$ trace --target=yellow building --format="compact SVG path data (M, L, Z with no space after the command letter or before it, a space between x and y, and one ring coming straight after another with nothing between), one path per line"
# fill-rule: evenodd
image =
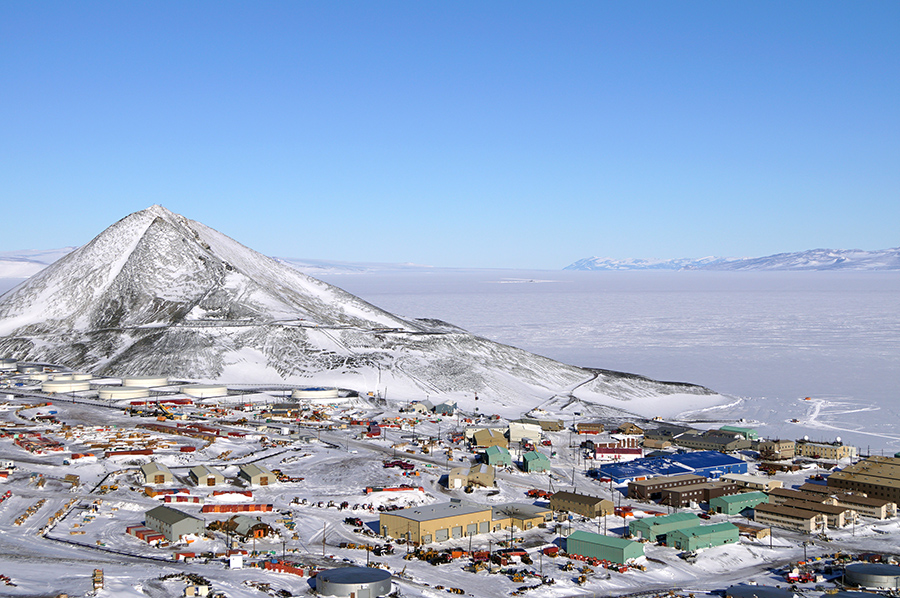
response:
M452 498L451 502L410 508L380 514L380 529L382 537L405 538L409 541L424 544L428 544L492 531L492 507L478 505Z
M393 538L406 538L412 542L427 544L508 529L514 527L520 530L531 529L553 518L550 509L527 504L510 504L492 507L452 499L451 502L404 509L379 515L381 535Z
M834 443L818 443L806 441L801 441L796 443L795 448L795 454L800 456L831 460L837 461L842 459L856 457L857 453L856 447L842 444L838 442Z

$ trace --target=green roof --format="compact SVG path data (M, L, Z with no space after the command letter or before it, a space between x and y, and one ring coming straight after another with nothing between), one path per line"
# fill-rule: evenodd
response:
M530 451L523 456L524 461L531 461L535 460L542 461L549 463L549 458L545 455L539 452L535 451Z
M703 525L675 530L675 533L682 534L688 536L693 536L697 537L720 533L736 532L737 528L734 524L726 522L707 525Z
M742 493L738 494L716 497L712 500L723 502L727 504L745 502L749 500L753 500L760 498L766 502L768 498L764 492L756 492Z
M625 548L634 543L634 541L622 538L607 536L595 533L578 530L569 534L568 539L616 548Z

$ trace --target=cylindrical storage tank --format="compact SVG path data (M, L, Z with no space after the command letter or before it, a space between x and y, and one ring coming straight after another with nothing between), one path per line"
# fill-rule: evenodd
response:
M388 595L391 591L392 581L392 573L381 569L364 567L347 567L322 571L316 574L316 592L320 595L346 598L367 596L373 598Z
M859 587L875 589L900 589L900 566L880 563L855 563L847 566L845 570L845 583Z
M204 385L198 384L196 385L190 385L181 387L181 392L189 396L197 398L205 398L225 396L227 395L227 389L225 386L217 385Z
M34 364L18 363L17 368L18 372L25 374L35 373L39 373L43 371L43 367L39 365Z
M28 376L30 380L42 381L46 381L50 379L50 375L46 373L35 373Z
M169 383L168 377L164 376L135 376L123 378L122 385L128 387L142 387L146 388L163 386L167 386Z
M42 392L49 393L63 393L85 391L90 390L90 385L88 381L58 380L53 380L42 383Z
M73 372L70 379L80 381L93 379L92 374L80 372Z
M17 368L17 360L9 358L0 358L0 371L15 371Z
M69 381L73 380L73 375L70 373L53 373L51 379L55 381Z
M99 390L99 398L105 400L118 400L125 399L144 398L149 396L149 389L137 387L106 387Z
M318 399L339 398L339 390L336 388L312 387L314 388L308 388L294 389L292 392L292 399Z

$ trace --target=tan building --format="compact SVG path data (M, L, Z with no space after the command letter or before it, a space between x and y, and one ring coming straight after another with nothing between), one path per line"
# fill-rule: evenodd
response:
M833 460L849 459L857 456L857 448L839 443L819 443L804 441L796 442L795 449L795 453L800 456L820 459Z
M451 502L408 508L380 515L380 531L382 536L394 538L405 538L412 542L428 544L492 531L492 511L491 507L461 501L453 498Z
M505 448L508 448L508 440L501 430L490 428L475 431L472 437L472 443L474 447L485 448L492 446L497 446Z
M871 498L856 494L849 494L841 492L835 495L837 502L837 506L849 508L855 511L861 516L882 520L897 516L897 504L884 499Z
M501 531L513 527L519 530L529 530L553 519L552 511L546 508L524 503L512 503L492 508L492 531Z
M470 467L460 467L452 469L448 477L448 487L452 489L460 488L471 485L475 486L492 487L494 484L495 474L495 470L493 466L485 464L480 464Z
M792 459L795 455L795 442L791 440L767 440L765 441L760 441L757 448L760 454L761 459L768 460L775 460Z
M240 465L238 476L251 485L256 486L267 486L277 482L277 478L273 472L266 468L252 463Z
M895 503L900 503L900 458L872 456L842 469L829 475L827 482L829 487L863 494L870 498L876 498L885 500Z
M224 483L225 477L218 469L210 467L206 465L198 465L189 469L189 478L198 486L215 486Z
M562 511L579 514L585 517L592 518L613 514L614 512L614 503L610 500L593 496L564 491L560 491L553 494L550 499L550 509L553 511Z
M825 527L826 523L825 515L804 509L798 509L765 503L761 503L754 508L754 521L772 526L805 531L814 531Z
M767 492L773 489L783 487L783 481L777 480L764 477L744 474L724 474L719 479L723 481L728 481L736 483L749 490Z
M581 434L601 434L604 430L604 426L600 423L596 423L580 422L575 424L575 429L576 433Z
M828 526L832 528L840 528L850 523L854 522L857 518L855 511L847 508L831 504L815 503L799 500L788 500L783 503L784 507L811 511L815 513L824 515Z
M150 462L141 466L141 470L145 484L168 484L173 482L173 475L169 468L162 463Z
M635 435L639 435L643 434L643 429L638 426L632 422L627 422L622 424L617 428L617 432L621 434Z

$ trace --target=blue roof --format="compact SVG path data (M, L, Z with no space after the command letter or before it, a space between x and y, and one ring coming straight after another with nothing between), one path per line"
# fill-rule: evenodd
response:
M715 451L701 451L688 453L674 454L669 456L638 459L623 463L607 464L600 466L599 471L602 476L611 478L617 481L660 476L688 474L700 470L707 470L719 467L731 466L744 463L741 459Z

